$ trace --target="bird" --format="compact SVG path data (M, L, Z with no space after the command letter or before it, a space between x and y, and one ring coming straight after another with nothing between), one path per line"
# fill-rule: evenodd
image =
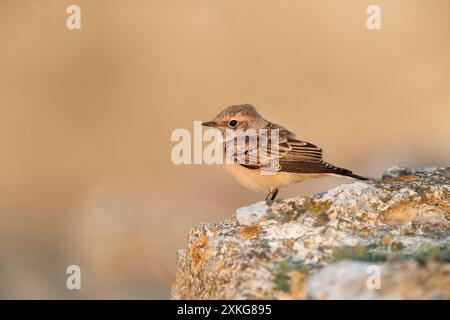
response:
M268 193L264 201L274 201L280 188L312 178L327 176L342 176L360 180L369 180L368 178L358 175L347 169L339 167L324 161L322 149L311 143L297 139L295 134L284 127L266 119L259 114L255 107L250 104L240 104L227 107L210 121L202 122L202 126L214 128L220 131L223 139L224 155L226 151L226 144L230 141L229 137L236 137L238 133L251 131L258 134L265 131L268 138L274 131L278 134L277 139L266 138L269 143L276 142L277 146L268 150L265 157L256 152L255 148L262 147L262 143L253 144L249 143L249 134L246 138L244 145L239 153L239 148L234 148L231 153L226 154L232 159L226 163L227 168L240 184L253 191L264 191ZM272 163L276 163L276 170L273 169Z

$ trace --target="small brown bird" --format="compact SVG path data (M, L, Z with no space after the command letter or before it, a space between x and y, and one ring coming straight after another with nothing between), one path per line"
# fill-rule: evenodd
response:
M278 131L278 150L266 153L270 156L264 158L251 156L252 148L248 143L248 138L243 153L246 161L237 161L237 153L232 154L233 160L227 167L236 179L243 185L251 190L269 192L265 200L274 200L280 187L285 186L311 178L315 178L330 175L344 176L362 180L368 180L367 178L354 174L349 170L335 166L322 160L322 150L313 144L296 139L295 134L281 126L263 118L252 105L245 104L230 106L216 116L214 120L202 123L202 125L219 129L226 140L226 132L247 131L252 128L256 133L264 129L269 137L272 130ZM276 172L266 174L272 160L276 160L277 166Z

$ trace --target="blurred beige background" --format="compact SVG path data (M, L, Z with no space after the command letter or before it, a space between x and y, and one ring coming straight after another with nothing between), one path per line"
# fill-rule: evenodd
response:
M1 0L0 7L0 298L168 298L174 274L176 250L184 246L189 228L202 221L217 222L233 214L235 209L262 199L264 194L247 191L237 184L222 167L201 165L176 166L171 163L171 133L176 127L192 130L193 120L208 120L229 104L252 103L268 118L283 124L303 138L323 147L327 160L361 174L380 176L389 165L419 166L448 165L450 156L450 2L446 0L345 1L285 0L147 0L125 1ZM280 198L317 192L347 181L338 177L309 181L281 191ZM66 29L66 7L73 3L80 5L82 12L82 30L73 32ZM382 9L382 31L369 31L366 27L366 7L374 2ZM66 290L66 267L71 264L80 265L82 272L82 291Z

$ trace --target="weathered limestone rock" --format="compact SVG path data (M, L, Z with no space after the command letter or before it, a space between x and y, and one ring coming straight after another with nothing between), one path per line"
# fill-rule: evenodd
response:
M403 261L373 264L372 262L348 261L341 261L328 265L309 278L307 282L307 297L314 299L430 299L448 299L450 292L450 283L448 278L450 274L449 264L444 264L429 262L422 266L417 262L413 260ZM380 268L380 276L379 284L380 290L369 290L367 282L372 280L371 276L366 273L372 266L376 266Z
M190 231L187 247L178 251L176 282L173 287L173 297L177 299L306 299L450 299L450 168L430 168L414 170L395 167L388 170L381 181L351 182L310 197L305 196L266 203L260 202L246 208L240 208L235 215L218 224L203 223L196 226ZM374 268L379 270L379 289L366 285Z

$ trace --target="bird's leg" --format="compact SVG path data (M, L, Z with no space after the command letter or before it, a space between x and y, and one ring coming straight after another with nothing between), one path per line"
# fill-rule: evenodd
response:
M275 199L277 195L279 190L276 188L272 191L271 201L275 200Z
M278 190L279 189L275 188L271 190L268 194L265 199L265 201L269 201L267 200L273 201L275 198L278 192Z

